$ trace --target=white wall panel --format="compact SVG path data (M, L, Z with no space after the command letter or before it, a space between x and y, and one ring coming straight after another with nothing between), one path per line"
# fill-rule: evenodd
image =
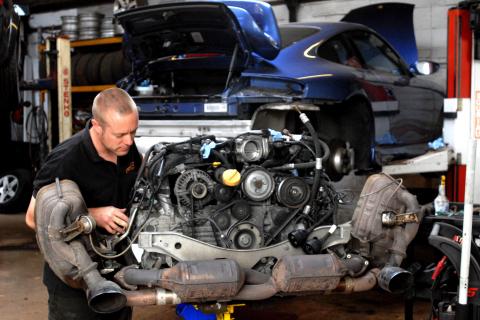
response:
M431 7L432 25L431 27L434 29L445 29L446 31L447 25L448 9L453 6L441 6L435 5Z
M430 7L421 7L415 6L414 11L414 27L417 34L418 30L430 30L432 27L432 11Z

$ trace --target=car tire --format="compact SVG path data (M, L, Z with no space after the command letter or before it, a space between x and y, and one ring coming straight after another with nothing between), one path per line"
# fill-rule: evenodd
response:
M8 59L5 64L0 66L0 94L3 100L2 105L6 107L9 112L17 108L19 104L19 81L18 58L18 42L14 49L12 55Z
M7 171L0 175L0 213L18 213L26 210L31 197L32 187L32 177L30 172L25 169L14 169L16 170Z

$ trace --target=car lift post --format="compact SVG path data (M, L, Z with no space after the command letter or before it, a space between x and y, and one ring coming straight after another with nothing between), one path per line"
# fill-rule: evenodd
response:
M459 299L455 317L457 319L471 319L475 316L478 316L477 311L470 307L468 303L468 298L472 297L472 292L469 292L469 277L471 253L472 229L473 208L474 194L474 185L476 158L477 141L480 137L480 79L478 79L480 71L480 67L475 56L479 52L473 52L472 57L473 58L471 80L470 115L470 132L467 152L465 194L462 240L461 263L459 281ZM479 27L478 20L479 16L477 11L478 5L478 1L469 1L467 4L470 9L470 18L472 30L471 35L473 38L473 45L477 41L476 36L474 31ZM475 50L475 44L472 49ZM476 296L476 291L473 295Z

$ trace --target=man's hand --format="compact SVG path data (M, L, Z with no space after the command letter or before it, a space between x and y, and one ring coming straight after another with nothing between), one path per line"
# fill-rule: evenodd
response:
M25 221L28 227L29 227L34 230L35 230L35 217L34 212L36 200L32 195L31 200L26 213Z
M95 219L97 226L104 228L108 232L114 234L120 233L124 233L128 225L128 218L125 214L126 209L121 209L111 206L106 207L89 208L90 215Z

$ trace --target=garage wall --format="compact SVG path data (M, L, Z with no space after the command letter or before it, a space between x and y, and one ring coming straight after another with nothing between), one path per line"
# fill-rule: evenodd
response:
M399 1L365 0L325 0L323 1L305 3L300 5L298 10L297 17L299 22L338 21L351 10L360 7L377 3L394 2L410 3L415 5L414 14L414 23L415 33L420 60L431 60L441 64L441 70L428 78L445 87L446 71L447 19L448 9L458 4L458 1L446 0L407 0ZM112 16L113 4L105 4L99 6L85 7L57 12L33 15L30 19L30 23L32 27L45 27L49 25L60 25L60 15L71 15L94 11L103 13L107 16ZM272 5L279 23L288 23L288 11L286 5Z
M378 3L395 2L409 3L415 5L414 14L414 23L415 33L420 60L431 60L440 63L442 67L439 72L431 76L431 79L443 86L445 85L446 73L445 65L446 61L447 33L447 13L448 9L458 4L458 1L446 0L415 0L393 1L369 0L328 0L301 4L298 8L297 18L299 22L305 22L338 21L351 10L360 7ZM284 5L274 5L273 8L275 12L277 19L280 23L288 23L288 8Z

